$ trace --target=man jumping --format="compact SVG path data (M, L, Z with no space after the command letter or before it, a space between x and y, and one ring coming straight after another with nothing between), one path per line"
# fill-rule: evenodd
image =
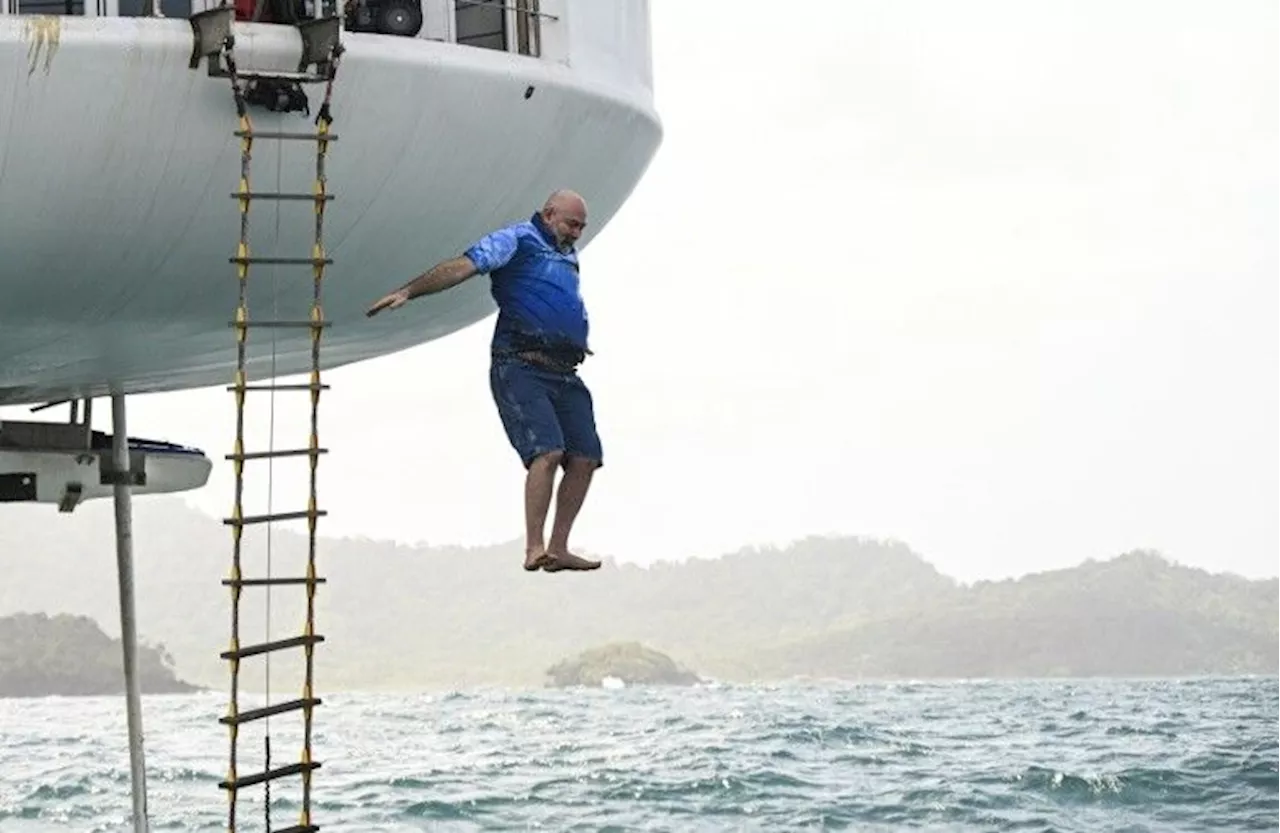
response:
M587 354L588 318L579 289L579 267L575 244L586 226L585 200L573 191L559 190L529 220L497 229L478 240L460 256L441 262L374 304L366 315L397 308L413 298L450 289L477 274L490 274L492 294L499 310L491 346L490 387L507 437L525 465L526 571L595 570L602 565L569 552L569 533L586 496L595 469L603 464L602 446L595 425L592 396L576 370ZM544 543L544 528L558 467L565 469L557 494L556 513L549 542Z

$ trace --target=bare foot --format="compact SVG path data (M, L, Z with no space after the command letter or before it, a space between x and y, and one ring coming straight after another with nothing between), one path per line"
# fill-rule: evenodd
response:
M547 572L557 572L562 570L585 571L598 569L601 565L600 561L586 559L568 552L562 553L554 553L548 552L546 556L547 560L542 568Z
M527 549L523 568L527 571L536 571L549 565L551 558L545 550L537 549Z

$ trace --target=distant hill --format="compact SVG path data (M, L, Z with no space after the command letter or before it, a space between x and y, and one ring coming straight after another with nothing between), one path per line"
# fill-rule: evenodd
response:
M1032 575L1016 581L981 582L941 607L904 612L772 648L761 655L759 663L785 674L845 677L945 677L1168 676L1249 673L1277 674L1277 585L1180 567L1151 552L1133 552L1106 562L1089 561L1080 567Z
M108 695L124 692L122 647L118 639L110 639L88 617L67 615L20 614L0 618L0 697L46 696L51 695L76 696ZM170 667L172 660L162 647L143 644L138 649L138 682L143 693L187 693L198 689L175 678Z
M941 574L904 544L856 538L810 538L779 549L745 549L722 557L640 567L607 562L599 572L581 575L524 573L519 544L475 548L410 546L358 539L322 541L318 571L330 580L318 593L316 625L327 641L316 650L319 688L459 687L488 684L541 685L546 668L585 649L611 642L638 642L674 656L699 675L729 680L772 679L792 675L871 677L1016 676L1058 674L1277 673L1277 584L1180 568L1149 552L968 588ZM220 584L230 562L230 533L220 524L170 497L134 501L139 632L166 645L179 676L205 686L224 687L229 670L217 654L229 644L230 594ZM0 531L0 615L24 611L66 612L92 617L110 634L118 629L110 502L99 500L66 517L28 507L9 510ZM302 592L286 587L272 592L272 639L300 633L303 623ZM273 575L303 575L305 537L277 529L272 546ZM266 638L262 589L243 592L242 642ZM262 575L265 561L261 534L246 536L245 575ZM294 685L298 658L273 657L272 686ZM241 665L242 684L253 688L261 678L259 662Z

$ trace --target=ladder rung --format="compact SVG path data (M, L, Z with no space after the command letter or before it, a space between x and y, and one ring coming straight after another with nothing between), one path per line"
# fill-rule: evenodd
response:
M226 387L227 391L237 391L242 389L246 391L300 391L329 390L330 386L326 384L297 383L299 384L248 384L241 386L232 385Z
M235 717L227 716L218 719L222 725L240 725L263 718L318 705L322 702L319 698L304 698L239 712Z
M293 449L252 452L240 454L225 454L225 459L232 461L243 461L309 455L313 452L310 448ZM315 454L327 454L329 449L317 448Z
M326 578L318 577L314 580L303 577L284 577L282 578L224 579L220 582L225 586L234 587L300 585L311 583L320 584L328 583Z
M248 329L257 328L326 328L331 327L333 322L329 320L323 320L318 322L299 320L262 320L264 321L228 322L229 327L240 327Z
M317 762L297 763L239 778L232 781L223 781L218 784L221 789L236 790L285 777L301 774L320 768L321 764Z
M239 70L236 74L237 78L247 80L278 80L295 81L305 83L320 82L329 80L327 76L314 73L282 70Z
M240 264L269 264L292 265L325 265L334 263L333 258L294 257L255 256L243 257L236 256L229 258L229 262Z
M241 138L296 140L315 140L336 141L338 138L337 134L328 134L322 135L314 133L302 132L274 131L246 131L236 130L234 135Z
M285 520L306 519L313 516L317 518L326 516L327 512L323 510L303 510L299 511L272 513L253 516L245 516L237 520L233 518L224 519L224 525L235 526L245 526L262 523Z
M247 191L245 192L233 192L230 196L236 199L268 199L281 200L330 201L335 199L335 195L327 193L321 194L298 192L260 192Z
M236 659L241 659L266 653L310 645L314 645L324 641L324 637L319 635L312 636L301 636L252 645L233 651L227 651L220 654L221 658L229 660Z

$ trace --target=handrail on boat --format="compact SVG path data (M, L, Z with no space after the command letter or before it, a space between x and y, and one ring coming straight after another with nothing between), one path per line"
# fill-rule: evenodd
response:
M454 0L456 5L481 6L486 6L514 12L524 15L555 21L559 20L558 16L537 10L538 3L535 1L527 4L521 3L514 5L507 4L502 0ZM525 8L525 5L533 6L533 9Z
M292 25L311 16L341 15L346 30L403 37L418 37L536 57L542 56L542 21L557 22L562 16L541 10L542 0L184 0L52 0L0 0L0 15L15 14L69 16L146 17L183 17L217 6L235 5L237 20ZM436 23L429 34L423 31L429 18ZM492 10L493 16L482 12L467 14L474 10ZM449 24L442 21L440 14L448 15Z

